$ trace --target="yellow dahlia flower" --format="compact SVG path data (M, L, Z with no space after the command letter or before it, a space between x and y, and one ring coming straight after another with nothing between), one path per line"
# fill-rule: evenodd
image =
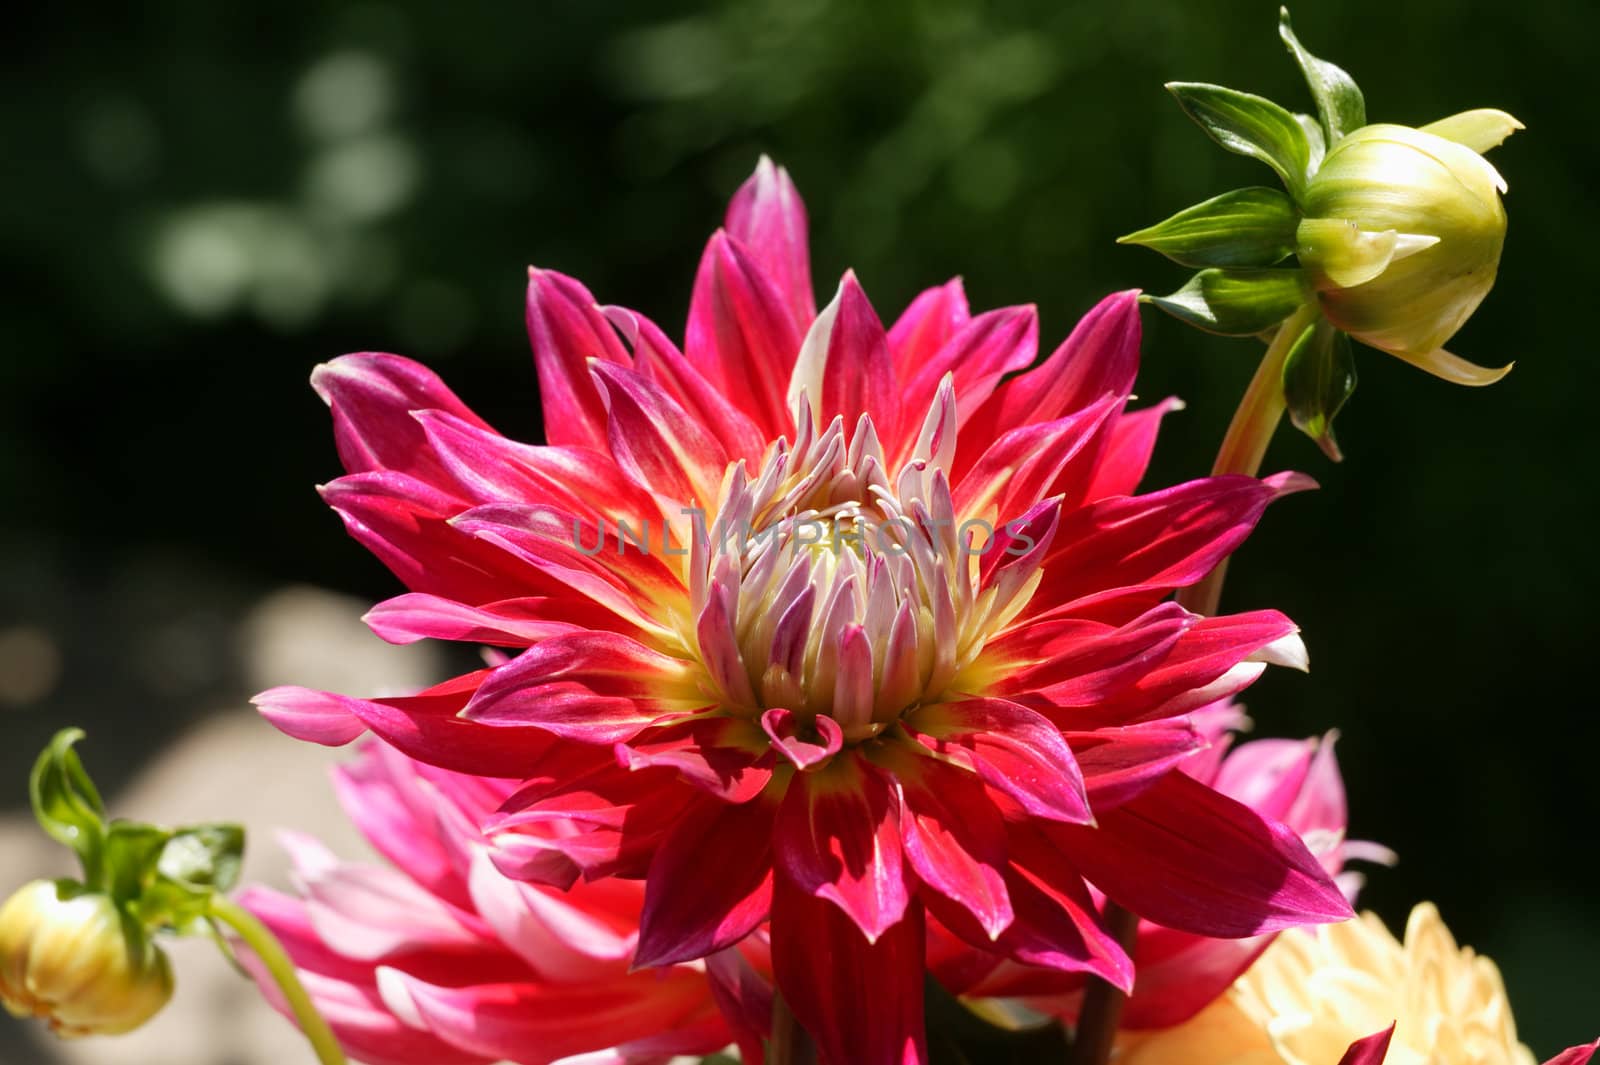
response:
M1397 941L1378 917L1369 912L1345 923L1283 933L1257 963L1238 980L1228 994L1188 1023L1156 1033L1125 1036L1116 1059L1117 1065L1339 1065L1355 1042L1394 1026L1386 1055L1358 1058L1393 1065L1537 1065L1533 1053L1519 1041L1502 979L1493 961L1457 944L1432 903L1421 903L1410 914L1403 942ZM1597 1047L1593 1044L1569 1049L1546 1065L1583 1065Z

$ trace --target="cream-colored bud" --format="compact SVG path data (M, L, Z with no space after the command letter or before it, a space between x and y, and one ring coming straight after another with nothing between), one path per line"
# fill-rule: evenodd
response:
M1369 345L1415 361L1438 351L1472 314L1493 286L1505 236L1506 217L1500 198L1506 183L1476 149L1491 133L1486 116L1494 116L1500 139L1519 124L1502 112L1471 112L1430 126L1442 134L1389 124L1362 126L1335 144L1309 182L1304 199L1304 217L1297 234L1297 251L1329 321Z
M58 1035L69 1038L93 1034L120 1034L135 1029L155 1015L172 996L173 979L168 959L138 928L130 926L109 896L41 880L24 885L0 909L0 1000L13 1015L43 1018Z

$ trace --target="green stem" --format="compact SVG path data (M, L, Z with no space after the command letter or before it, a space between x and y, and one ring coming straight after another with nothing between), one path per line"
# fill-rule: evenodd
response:
M1110 1060L1126 997L1120 989L1098 977L1090 977L1074 1034L1070 1065L1103 1065ZM1133 957L1139 920L1137 916L1108 899L1104 909L1105 924L1128 955Z
M1295 342L1320 313L1314 303L1303 306L1281 324L1255 373L1232 419L1212 469L1212 476L1235 474L1250 476L1258 474L1267 449L1286 410L1282 381L1285 362ZM1214 615L1217 611L1228 562L1225 558L1201 581L1179 592L1176 600L1187 609L1203 615Z
M317 1054L320 1065L347 1065L343 1052L328 1024L317 1011L297 975L291 960L271 931L250 912L219 893L210 902L210 916L225 923L237 933L267 968L291 1009L297 1023Z

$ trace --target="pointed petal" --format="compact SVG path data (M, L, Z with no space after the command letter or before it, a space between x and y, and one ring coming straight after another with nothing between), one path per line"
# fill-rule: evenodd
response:
M876 940L903 918L908 902L898 824L898 801L878 773L853 755L834 758L827 766L814 772L795 775L775 821L775 859L781 871L796 887L837 905L858 927L867 940Z
M1091 731L1063 733L1082 773L1092 809L1098 813L1121 805L1139 794L1171 770L1206 748L1208 742L1187 720L1179 718L1122 728L1099 728Z
M1494 109L1476 109L1459 113L1420 127L1419 131L1450 140L1481 154L1498 146L1514 132L1526 128L1522 123L1506 112Z
M592 366L608 416L607 429L609 448L622 468L659 497L706 511L716 503L728 456L714 436L691 417L657 385L632 370L598 363Z
M840 416L847 426L854 426L863 413L871 416L887 454L900 454L901 397L888 349L886 332L852 271L845 273L833 301L818 316L806 336L794 368L787 394L791 406L797 407L800 395L808 397L818 429Z
M460 401L431 370L407 358L381 353L349 354L315 368L310 379L315 392L331 407L339 456L349 474L387 469L402 472L446 490L452 485L410 413L419 410L444 411L490 434L490 428Z
M920 903L911 903L903 918L872 943L863 937L857 925L832 905L780 876L774 892L772 960L778 988L800 1025L816 1040L822 1065L927 1065L923 1014L924 922ZM840 974L849 974L853 986L870 989L870 993L840 993Z
M1588 1065L1594 1055L1600 1052L1600 1040L1590 1043L1571 1047L1549 1060L1545 1065Z
M924 707L906 720L905 727L929 749L975 770L989 788L1011 798L1032 816L1078 824L1092 821L1080 773L1071 752L1056 726L1043 716L1016 703L994 698L977 698Z
M703 958L738 942L767 918L772 900L774 808L770 801L757 801L735 806L707 798L695 804L664 839L650 866L640 924L640 939L634 963L637 968L657 966Z
M638 372L658 385L700 425L706 428L722 445L731 462L744 458L749 468L754 469L764 453L768 441L747 414L719 391L677 348L653 322L638 313L619 307L607 307L606 314L625 336L631 336L635 367Z
M617 745L618 761L628 768L663 767L675 769L684 779L730 803L746 803L761 793L772 776L772 764L766 736L754 723L744 719L698 717L682 723L654 729L630 743Z
M793 432L786 393L802 335L783 296L754 257L739 241L721 231L712 236L700 263L690 307L684 355L723 395L741 406L769 441Z
M1203 478L1142 496L1110 498L1067 513L1058 529L1035 602L1043 609L1107 598L1121 590L1149 588L1165 592L1197 582L1245 540L1270 502L1307 485L1303 479L1279 476L1259 480L1240 476Z
M605 411L588 369L591 360L628 365L630 360L613 328L588 290L576 280L553 271L530 268L526 315L527 328L536 363L546 437L551 444L605 450Z
M754 173L736 192L728 208L725 223L728 233L750 250L758 265L780 294L789 309L797 330L804 332L816 314L811 283L807 217L804 205L787 171L763 154Z
M979 443L998 437L1008 427L1057 419L1082 409L1108 395L1115 397L1119 407L1129 394L1137 370L1140 335L1137 291L1132 290L1109 295L1087 313L1070 335L1042 364L1001 385L967 423L967 437ZM957 471L964 472L977 457L976 446L958 452Z
M1456 356L1441 348L1431 352L1417 353L1395 350L1390 353L1445 381L1471 387L1481 387L1495 383L1507 375L1516 364L1510 363L1498 368L1483 367Z
M1383 1065L1395 1030L1395 1025L1391 1024L1388 1028L1363 1038L1352 1044L1341 1058L1338 1065Z
M1155 406L1121 414L1112 427L1109 440L1085 497L1085 501L1092 502L1112 496L1132 495L1136 490L1149 465L1162 419L1166 414L1184 409L1184 403L1175 397L1170 397Z
M932 401L940 381L946 373L952 373L958 412L958 425L986 402L1003 376L1031 365L1038 351L1038 318L1036 308L1031 305L1003 308L984 313L964 325L937 350L915 366L907 368L903 392L905 411L918 417Z
M1051 824L1047 832L1089 879L1120 904L1150 920L1190 933L1225 938L1243 938L1308 923L1329 923L1347 919L1354 914L1342 893L1293 831L1279 823L1266 821L1248 808L1174 771L1131 801L1102 815L1097 829Z
M1003 674L992 687L994 693L1056 708L1096 708L1161 665L1173 652L1185 633L1200 620L1173 602L1165 602L1118 628L1070 618L1021 623L994 644L990 653Z
M933 357L971 318L961 279L955 278L942 285L925 290L916 297L889 330L888 342L897 376L902 380L909 380L920 366Z
M533 726L561 737L591 743L615 743L630 739L648 726L689 714L706 704L696 685L696 671L689 662L661 654L619 634L589 632L557 637L538 644L489 675L460 714L464 720L497 727Z
M528 597L472 606L435 596L410 592L375 605L362 619L380 637L395 644L408 644L423 639L436 639L523 648L537 641L577 629L616 628L619 618L579 598Z
M1063 493L1069 487L1071 501L1076 504L1089 484L1087 476L1099 448L1094 447L1122 399L1109 395L1068 416L1052 420L1025 423L1002 433L965 472L959 472L954 482L954 505L959 514L1005 519L1019 515L1040 500ZM957 443L972 439L976 434L964 430Z
M911 744L891 743L880 746L873 755L874 763L885 769L897 788L901 802L900 829L905 856L925 887L955 903L968 912L991 941L1012 922L1012 909L1003 877L1006 869L1005 826L976 774L935 758Z

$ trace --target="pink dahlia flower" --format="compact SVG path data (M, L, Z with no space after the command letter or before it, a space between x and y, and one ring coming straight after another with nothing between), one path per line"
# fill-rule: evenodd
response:
M1226 704L1196 712L1192 719L1213 745L1180 765L1178 770L1296 832L1330 875L1335 875L1352 902L1361 882L1360 874L1344 871L1350 858L1391 864L1395 856L1379 845L1345 839L1348 819L1345 791L1334 751L1334 736L1300 741L1264 738L1232 747L1232 731L1249 723L1237 708ZM1164 1028L1185 1022L1224 993L1270 944L1274 934L1234 939L1209 938L1142 920L1132 953L1137 976L1119 1022L1124 1029ZM990 951L966 945L935 925L930 946L930 967L948 990L966 996L1020 999L1040 1011L1074 1021L1082 1001L1083 976L1020 965Z
M737 194L700 264L682 352L651 321L623 308L601 306L575 279L535 269L526 311L542 392L548 446L515 443L489 428L424 367L392 355L349 355L315 371L313 384L331 405L346 475L322 490L349 528L412 589L368 615L386 639L453 638L512 650L485 669L410 698L376 700L281 688L258 697L263 712L293 736L339 744L369 728L416 758L455 770L526 780L489 823L501 869L554 884L613 875L647 880L636 965L671 965L720 952L771 918L772 960L780 993L832 1063L921 1060L925 912L959 937L1021 962L1132 984L1134 970L1097 911L1087 883L1154 922L1199 935L1240 938L1351 915L1344 897L1296 832L1172 767L1206 745L1186 713L1244 688L1267 663L1301 655L1295 625L1276 611L1199 618L1168 599L1240 545L1270 501L1305 484L1295 476L1208 478L1136 495L1165 405L1127 413L1140 339L1135 292L1109 296L1037 367L1033 307L970 314L959 281L926 291L887 329L851 273L822 312L813 311L804 209L786 174L765 160Z
M734 1041L715 1004L703 964L631 971L643 892L640 884L619 880L576 886L570 891L512 881L495 868L478 825L512 792L514 783L447 772L413 761L386 745L369 741L354 762L335 771L339 799L360 830L393 867L343 863L310 837L285 837L294 862L297 897L251 887L240 898L285 944L313 1001L349 1054L371 1065L465 1065L503 1060L527 1065L664 1061L674 1055L710 1053ZM240 951L265 996L288 1015L276 983L253 956Z

